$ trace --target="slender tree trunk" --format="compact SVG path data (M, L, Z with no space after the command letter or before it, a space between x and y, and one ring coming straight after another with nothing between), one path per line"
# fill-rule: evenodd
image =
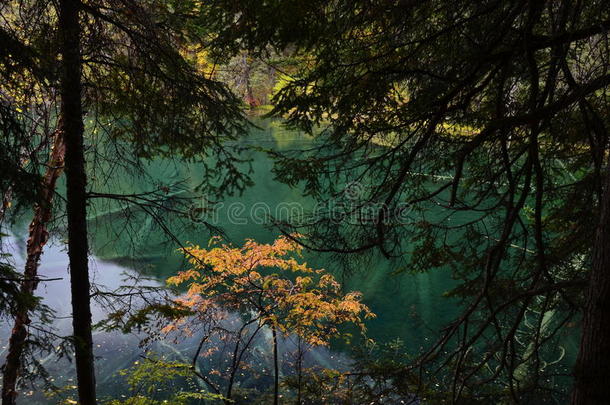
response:
M225 403L228 404L234 402L231 400L232 396L232 391L236 373L237 373L237 369L238 365L236 364L237 356L241 339L241 334L243 329L239 331L238 338L233 353L232 366L227 389L225 397L226 398Z
M574 371L575 381L572 396L572 405L600 405L610 403L610 257L610 164L607 165L604 183L604 188L601 205L600 219L594 241L591 273L588 287L586 293L586 300L583 321L580 348Z
M296 404L301 405L302 401L302 393L301 395L302 387L302 383L303 361L303 357L304 355L302 347L302 340L299 336L298 341L298 347L297 370L297 399Z
M24 297L33 295L38 283L37 279L39 261L48 238L47 225L51 219L52 213L52 202L56 186L56 182L63 169L65 152L64 137L61 131L56 131L54 143L46 172L43 178L42 191L40 201L35 208L34 216L29 227L29 237L27 243L27 257L24 272L24 278L20 286L20 292ZM17 397L16 384L22 364L21 361L28 334L27 327L30 322L29 313L30 307L24 303L20 305L15 316L14 324L9 341L8 352L3 369L2 405L14 405Z
M253 94L253 90L251 84L251 68L248 62L248 55L244 53L242 61L243 61L243 69L245 89L245 97L246 101L250 107L257 107L258 103Z
M273 348L274 370L274 399L273 404L278 405L279 401L279 369L278 348L277 333L275 325L271 325L272 334Z
M12 198L12 188L9 188L3 193L2 200L0 207L0 225L1 225L6 215L6 213L10 206Z
M2 201L0 207L0 227L6 217L7 212L11 206L14 193L14 183L5 190L2 196ZM24 166L28 159L24 149L21 149L20 154L21 155L20 162Z
M72 308L76 367L79 401L80 405L91 405L96 403L94 365L92 342L90 299L90 286L88 268L88 250L86 212L87 196L83 136L84 131L81 92L81 72L79 8L80 2L76 0L60 0L60 9L59 20L61 36L62 69L61 84L61 112L63 120L66 143L67 214L68 218L68 251L70 268Z

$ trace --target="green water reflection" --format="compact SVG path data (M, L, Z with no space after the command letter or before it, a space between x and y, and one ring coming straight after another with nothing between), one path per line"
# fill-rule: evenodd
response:
M314 266L334 271L348 290L358 290L364 294L365 301L379 317L368 322L368 334L371 338L385 341L399 337L410 350L417 351L425 341L432 339L436 330L455 315L457 307L441 295L452 287L453 281L447 272L440 270L425 274L391 274L398 268L396 263L377 257L357 267L346 277L328 255L306 253L305 259ZM253 186L240 195L225 198L213 205L200 199L195 200L199 207L215 208L214 214L208 214L204 218L220 228L234 244L241 244L245 238L252 238L260 242L271 242L279 233L265 222L266 213L284 218L296 209L311 210L314 203L310 198L304 197L300 189L289 187L274 180L272 173L273 161L264 153L253 150L247 153L251 160ZM93 253L101 259L121 263L163 280L185 266L182 256L176 252L177 244L168 240L152 218L137 215L126 219L116 206L99 203L92 207L93 238L92 243ZM131 176L119 176L113 186L114 192L134 193L147 191L155 181L167 183L183 181L186 190L194 190L202 181L202 166L196 163L156 160L145 167L151 178L140 180ZM284 129L279 122L259 121L246 138L238 142L240 146L247 145L258 148L282 150L304 149L313 146L313 141L308 135ZM180 242L206 245L211 232L201 225L193 227L176 226L174 230Z

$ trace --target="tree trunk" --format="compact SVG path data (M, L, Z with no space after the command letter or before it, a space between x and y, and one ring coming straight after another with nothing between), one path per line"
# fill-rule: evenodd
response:
M245 99L247 104L251 107L255 107L259 104L254 96L253 91L251 84L251 69L250 65L248 61L248 56L245 52L242 59L243 63L243 70L245 90Z
M88 250L86 212L86 179L83 137L84 130L81 94L81 73L79 8L80 2L76 0L60 0L60 9L59 20L61 36L62 69L61 84L61 113L63 120L66 145L67 212L68 222L68 251L70 268L72 308L76 367L79 401L80 405L91 405L96 403L95 394L95 382L92 340L90 300L90 286L88 270Z
M606 169L600 213L600 218L594 242L591 274L587 290L580 347L574 371L575 379L572 396L572 405L600 405L610 403L610 338L610 163Z
M278 405L279 397L279 369L278 348L277 333L275 325L272 324L271 327L272 332L273 350L274 372L274 399L273 404Z
M302 395L301 393L302 389L302 384L303 362L303 357L304 355L302 347L302 339L298 336L298 347L297 370L297 396L296 405L302 405Z
M2 202L0 206L0 225L1 225L6 215L6 213L10 206L12 198L12 188L8 188L3 194L2 198Z
M65 152L64 137L61 131L56 131L54 143L46 172L43 178L42 191L40 201L35 208L34 215L29 227L29 238L27 242L27 257L24 272L24 278L20 286L20 294L25 297L33 295L38 283L38 264L48 237L47 225L51 219L52 213L52 202L56 186L56 182L63 169ZM28 335L27 326L30 322L28 305L22 303L16 312L14 325L9 341L8 352L3 369L2 405L14 405L17 397L16 384L22 364L21 359Z

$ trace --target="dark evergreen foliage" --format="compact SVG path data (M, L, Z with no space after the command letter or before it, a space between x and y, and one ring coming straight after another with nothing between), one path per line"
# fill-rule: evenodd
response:
M307 57L301 69L276 96L273 113L287 118L288 124L312 132L322 127L319 147L306 153L277 155L276 177L289 184L304 184L310 194L332 202L347 184L357 184L357 193L341 203L341 211L316 212L302 222L278 224L287 234L296 231L309 235L302 243L314 249L341 254L374 252L401 261L403 268L413 271L431 271L437 267L450 268L459 285L449 295L461 301L463 312L406 369L423 371L423 387L440 375L448 381L452 402L492 395L498 402L503 395L515 402L538 403L566 400L556 376L570 374L563 362L554 362L560 331L583 310L582 288L586 285L594 248L591 242L599 220L608 150L608 90L610 85L608 35L610 16L605 1L455 1L365 1L291 2L217 1L204 10L202 18L219 34L213 43L220 50L243 47L263 51L270 45L282 49L289 46ZM599 387L604 373L597 369L576 380L593 379Z

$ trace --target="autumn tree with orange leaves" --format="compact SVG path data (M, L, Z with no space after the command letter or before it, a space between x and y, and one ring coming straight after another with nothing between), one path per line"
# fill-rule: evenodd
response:
M195 317L183 318L170 324L163 331L169 334L190 335L203 324L207 325L193 362L194 367L205 343L214 335L228 330L220 325L219 308L241 314L243 319L236 331L232 331L232 349L231 363L225 376L228 382L223 395L230 401L236 374L255 336L265 328L271 329L274 370L274 404L278 403L279 391L278 333L286 336L294 334L311 346L326 346L332 338L347 337L338 327L343 324L355 324L361 331L365 331L363 319L375 316L366 305L361 302L362 297L360 292L343 293L340 285L332 275L321 269L316 271L300 260L302 247L286 237L280 237L271 244L260 244L253 240L247 240L243 247L235 247L221 242L220 238L213 238L208 249L192 246L182 250L193 267L167 280L170 285L187 287L186 293L175 301L178 305L190 308ZM221 387L209 377L196 370L200 377L217 393L221 393ZM215 326L209 326L210 322L215 322Z

